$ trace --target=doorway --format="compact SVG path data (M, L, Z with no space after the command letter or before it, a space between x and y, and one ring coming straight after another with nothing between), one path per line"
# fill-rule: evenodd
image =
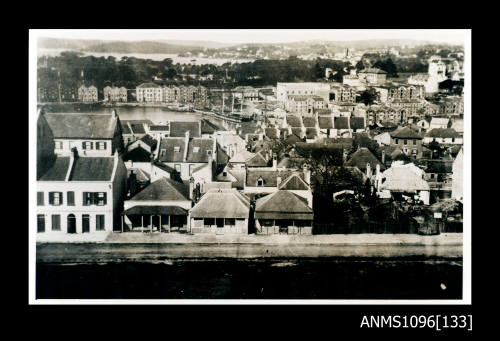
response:
M90 231L90 226L89 215L85 214L83 215L82 216L82 233L89 233Z
M76 233L76 219L74 214L69 214L67 218L67 233L71 233L72 234Z

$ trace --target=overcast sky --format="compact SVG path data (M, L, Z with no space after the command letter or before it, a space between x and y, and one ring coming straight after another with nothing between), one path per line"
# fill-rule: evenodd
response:
M207 30L194 29L192 30L32 30L40 37L68 38L83 39L112 40L194 40L213 41L227 43L273 43L312 40L362 40L385 39L406 39L453 43L463 43L466 36L471 30L397 30L393 29L383 30L379 29L375 30L368 29L362 30L335 30L301 29L286 30L280 29L270 29L234 30L230 29L216 30L211 29Z

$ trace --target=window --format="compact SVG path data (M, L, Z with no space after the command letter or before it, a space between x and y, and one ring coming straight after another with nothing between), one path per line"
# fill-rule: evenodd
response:
M257 185L258 187L262 187L264 183L263 179L260 177L259 178L257 181Z
M61 229L60 223L61 219L60 220L60 215L56 214L52 215L52 231L60 231Z
M273 226L273 220L271 219L259 219L260 224L263 226L269 227Z
M37 216L37 232L45 232L45 216L42 214L38 215Z
M404 145L407 145L408 144L408 140L405 139L404 141Z
M83 192L83 201L82 201L84 206L88 206L93 204L93 198L92 194L94 193L87 192Z
M165 149L161 149L160 152L160 156L163 156L161 157L165 156L166 150Z
M37 192L37 206L43 206L44 204L44 192Z
M98 192L93 194L95 199L94 201L96 205L101 206L106 205L107 201L107 193L103 192Z
M235 218L226 218L224 221L224 225L227 226L234 227L235 225Z
M204 218L204 223L205 227L210 227L214 225L215 225L215 218Z
M67 205L69 206L73 206L75 205L74 198L74 192L72 191L68 191L67 194Z
M63 142L61 141L55 141L55 149L63 149Z
M224 218L216 218L216 224L217 228L223 228L224 226Z
M207 154L208 156L212 156L212 150L207 150Z
M413 139L413 145L415 146L417 144L415 139L414 141Z
M85 150L91 150L93 147L93 142L85 141L86 142L82 142L82 148Z
M399 140L398 142L398 139L395 139L395 144L398 144Z
M175 164L175 170L180 173L181 171L181 165L179 164Z
M96 144L96 148L99 150L106 150L106 142L97 142Z
M61 204L63 203L62 196L62 192L49 192L49 204L55 206L63 205Z
M454 143L455 142L455 138L452 138L452 143Z
M99 231L103 231L105 228L105 216L103 215L96 215L96 230Z

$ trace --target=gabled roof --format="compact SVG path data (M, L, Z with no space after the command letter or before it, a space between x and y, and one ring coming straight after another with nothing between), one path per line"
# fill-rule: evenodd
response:
M278 132L276 128L265 128L265 134L268 138L275 139L279 138Z
M334 120L334 128L337 129L349 129L348 121L348 117L335 117Z
M448 125L449 121L449 118L439 117L432 117L430 124L432 125L436 124L437 125Z
M279 189L288 190L308 190L310 189L309 184L306 183L304 178L303 177L303 173L299 172L295 173L293 173L287 176L279 185Z
M147 186L129 200L134 201L189 201L184 184L163 177L163 178L157 180Z
M217 128L214 124L207 120L203 119L201 121L201 133L204 134L214 134L217 129Z
M209 156L206 151L212 151L212 159L214 151L213 152L214 141L213 139L199 138L193 138L195 139L190 139L188 149L187 157L186 162L205 163L209 161ZM194 152L195 148L199 148L197 152Z
M365 127L365 121L363 117L350 117L350 121L351 129L364 129Z
M204 194L199 201L190 211L190 216L193 218L249 218L250 206L250 200L244 195L240 193L235 189L211 189Z
M460 134L455 131L454 129L450 128L434 128L426 133L425 137L440 138L455 138L460 137Z
M189 136L192 137L201 137L200 132L201 127L201 123L199 122L178 122L174 121L170 123L170 137L184 137L186 133L186 131L189 131Z
M313 117L306 116L302 118L303 124L306 127L316 127L316 123L317 123L316 117L312 116Z
M392 138L398 138L417 139L422 139L422 138L418 133L411 129L407 127L403 127L397 129L390 133Z
M308 188L304 188L304 176L303 172L299 171L290 170L254 169L248 168L246 174L246 187L257 187L257 183L259 179L263 180L263 187L278 187L278 177L280 177L281 181L280 185L285 185L287 182L287 180L291 180L290 184L286 185L287 189L310 189ZM288 178L292 176L297 176L302 181L300 184L295 182L296 181Z
M292 127L301 127L301 120L299 116L292 115L288 115L287 114L286 119L287 124L291 126Z
M303 138L305 134L304 133L302 130L302 128L296 127L292 127L291 130L292 134L298 136L299 138Z
M298 142L302 142L302 140L297 134L293 133L293 129L295 128L292 128L292 134L287 137L284 142L289 145L292 145Z
M123 161L127 161L140 162L150 162L151 158L151 153L140 146L137 147L132 149L123 154Z
M345 165L350 166L358 167L361 171L366 172L366 165L369 163L373 172L378 164L380 166L380 170L384 170L385 166L378 160L368 148L362 147L352 154L350 158Z
M328 116L321 117L321 115L318 119L319 123L319 127L322 129L332 129L334 128L333 124L333 120L332 117Z
M132 129L132 133L137 134L144 134L146 133L143 125L141 124L130 124L130 126Z
M255 211L255 219L286 219L309 220L313 220L313 212L311 208L309 208L305 199L287 190L280 190L278 191L256 200Z
M256 155L253 153L245 149L236 154L234 157L230 158L229 162L232 163L245 163Z
M165 138L160 141L159 155L158 160L164 162L183 162L184 150L186 148L185 143L185 138ZM174 147L179 147L179 152L174 151ZM162 155L163 150L165 150L165 154Z
M384 74L388 74L385 71L378 68L366 68L358 72L358 74L361 73L367 73Z
M309 139L313 139L317 137L318 136L318 132L316 128L306 128L306 138Z
M157 84L150 82L146 82L148 83L143 83L137 86L137 88L161 88L161 86Z
M263 167L267 166L268 162L267 161L264 157L261 152L257 152L255 155L246 161L246 165L250 167Z
M94 114L72 113L46 113L45 117L53 133L54 138L93 138L112 139L115 133L118 119L113 117L111 114Z
M65 157L57 156L51 168L50 168L37 180L42 181L64 181L66 177L70 163L70 157Z
M111 181L114 165L114 157L77 157L74 161L70 176L69 181Z
M121 122L122 134L132 134L132 132L129 127L128 125L123 122Z
M157 142L153 137L147 134L145 135L139 139L139 140L147 145L152 149L156 146Z
M400 192L414 192L418 190L429 190L430 188L427 182L420 175L415 172L416 167L412 164L402 165L396 165L394 164L388 169L382 175L385 180L381 185L381 189Z
M150 174L139 168L131 168L126 170L129 178L133 171L134 175L135 173L136 179L136 180L142 182L146 182L150 180Z

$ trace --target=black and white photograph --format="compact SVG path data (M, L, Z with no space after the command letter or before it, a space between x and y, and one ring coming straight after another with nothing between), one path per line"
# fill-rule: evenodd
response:
M456 29L30 29L29 34L29 238L29 304L95 303L190 304L471 304L471 153L470 124L471 30Z

